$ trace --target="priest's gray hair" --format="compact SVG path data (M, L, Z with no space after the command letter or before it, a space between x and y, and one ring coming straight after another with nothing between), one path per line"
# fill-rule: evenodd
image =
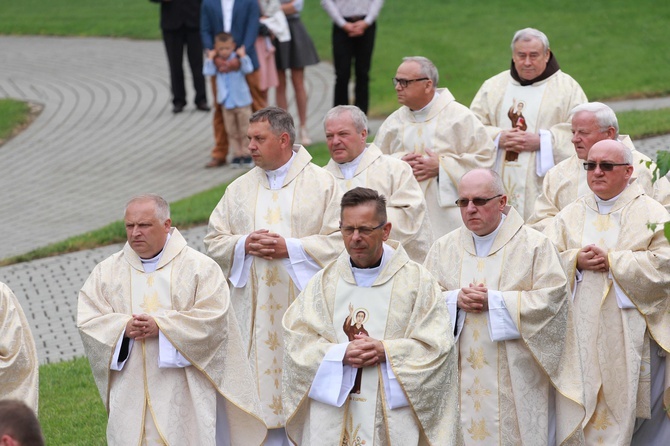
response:
M433 83L433 87L437 88L439 77L438 71L433 62L425 57L419 56L411 56L402 58L403 62L414 62L420 65L420 71L421 75L429 78Z
M570 113L570 119L580 112L589 112L594 114L599 126L600 132L606 132L611 127L615 129L617 138L619 134L619 127L616 115L610 107L600 102L590 102L588 103L580 104L572 109Z
M330 120L335 119L348 112L356 130L359 133L368 128L368 121L366 116L360 108L352 105L339 105L330 109L326 114L323 121L324 129L326 125Z
M538 39L542 44L544 48L544 53L546 54L550 47L548 39L546 35L542 32L536 29L532 28L526 28L517 31L512 39L511 48L514 53L514 46L517 41L522 41L526 42L534 39Z
M294 144L296 134L294 121L290 113L278 107L266 107L266 108L259 110L252 114L249 120L250 123L263 122L268 122L274 134L278 136L283 133L287 133L289 137L289 141L291 146Z
M132 203L140 201L152 201L155 206L155 214L157 219L162 223L170 219L170 207L168 202L160 196L156 194L150 193L133 196L129 201L128 201L124 209L124 213Z

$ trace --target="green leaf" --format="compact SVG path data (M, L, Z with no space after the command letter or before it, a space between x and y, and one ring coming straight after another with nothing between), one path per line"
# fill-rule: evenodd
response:
M657 152L657 161L656 163L658 168L659 178L665 176L670 170L670 151L665 150L661 150Z
M669 221L664 224L664 234L667 240L670 242L670 221Z

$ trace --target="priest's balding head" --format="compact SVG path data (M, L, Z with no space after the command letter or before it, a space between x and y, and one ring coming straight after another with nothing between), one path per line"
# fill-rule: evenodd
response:
M500 223L502 214L507 204L507 197L504 192L502 180L495 171L488 169L474 169L463 175L458 185L459 197L455 203L460 209L463 222L469 230L479 236L484 236L493 232Z
M435 96L439 77L437 69L432 61L424 57L419 56L403 57L403 61L397 70L396 75L393 80L398 100L399 103L408 107L413 111L420 110L430 103Z
M588 153L587 162L584 163L584 167L587 171L587 181L590 188L598 197L604 200L608 200L619 195L628 185L634 169L632 165L632 154L629 148L619 141L613 140L605 140L597 142L593 145Z

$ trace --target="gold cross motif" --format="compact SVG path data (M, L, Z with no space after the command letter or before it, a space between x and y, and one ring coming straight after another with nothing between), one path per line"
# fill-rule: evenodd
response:
M271 322L274 326L275 320L275 314L283 308L283 306L275 300L273 295L274 294L270 293L268 301L259 308L262 311L266 311L269 313Z
M144 295L143 302L140 306L147 314L152 314L156 312L160 307L160 305L157 291L153 291L155 292L149 293Z
M268 368L263 374L274 377L275 388L278 389L280 388L281 380L282 368L278 365L276 357L273 358L272 367Z

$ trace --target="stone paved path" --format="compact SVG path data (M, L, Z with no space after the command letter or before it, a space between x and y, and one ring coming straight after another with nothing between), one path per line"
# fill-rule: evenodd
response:
M0 259L17 254L100 227L121 218L126 198L141 191L157 192L171 202L230 180L239 172L228 168L203 170L213 141L209 115L189 107L180 115L172 115L165 57L162 42L115 39L20 37L0 36L0 98L9 97L44 104L44 110L28 129L0 148ZM17 295L31 324L41 363L65 360L84 354L75 325L77 292L95 265L122 246L114 245L0 268L0 281L7 283ZM309 132L313 140L322 140L321 119L332 103L333 67L323 63L305 70L309 99ZM670 107L670 98L610 103L616 111L638 108L645 109ZM637 148L653 157L658 149L670 149L670 136L664 136L635 142ZM203 251L204 226L183 232L192 247ZM372 122L371 126L374 131L380 122Z

